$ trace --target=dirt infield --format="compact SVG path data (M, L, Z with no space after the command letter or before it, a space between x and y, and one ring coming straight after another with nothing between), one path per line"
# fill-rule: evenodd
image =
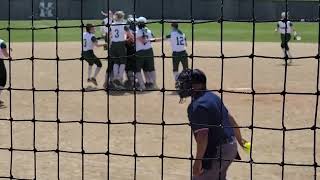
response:
M57 146L57 126L55 122L57 113L57 96L55 92L35 92L35 119L53 121L54 122L36 122L36 130L35 145L38 150L55 150ZM254 87L257 92L282 92L284 83L284 68L282 60L255 58L254 67ZM284 124L288 128L311 127L314 123L316 97L308 95L286 95L285 118ZM280 163L282 159L282 131L254 129L253 134L253 160L262 163ZM314 133L310 129L299 131L288 131L285 135L285 163L313 164ZM293 65L288 67L287 86L287 92L316 92L317 76L317 61L313 59L303 59L294 61ZM254 125L259 127L282 128L281 116L283 99L281 95L256 95L255 99L254 112ZM251 60L247 58L225 60L223 75L223 89L238 90L245 90L251 87ZM169 156L190 157L190 128L186 126L166 126L164 137L164 155ZM159 91L136 96L137 121L162 123L162 108L163 96ZM146 156L157 156L161 154L161 126L137 125L136 154ZM110 128L110 152L115 153L132 155L134 151L134 130L133 125L112 124ZM83 117L85 121L91 121L106 122L108 118L107 96L105 92L85 92ZM251 122L252 95L223 93L223 100L237 120L241 126L248 126ZM107 124L84 124L84 149L86 153L107 152L108 134ZM128 93L122 96L109 96L109 115L112 122L123 122L134 121L134 96ZM81 105L82 99L81 92L65 92L59 92L59 101L58 116L61 121L79 121L81 117ZM81 89L82 66L79 60L59 62L59 88L66 90L72 89L77 90ZM34 85L36 89L57 89L56 61L38 61L34 62ZM59 139L59 150L81 152L81 125L77 123L60 124ZM16 120L31 120L33 116L32 91L12 91L12 117ZM13 88L32 89L32 64L30 60L11 62L11 82ZM179 104L178 97L167 92L164 99L164 120L168 123L187 123L186 108L189 103ZM84 178L94 180L107 179L107 155L84 155ZM134 158L121 156L110 156L110 180L125 180L133 179L134 169ZM33 150L33 122L15 121L13 125L13 148ZM36 179L57 179L57 154L53 152L36 154ZM60 179L71 180L81 179L81 154L60 153ZM34 178L34 159L33 152L23 152L19 151L13 153L13 167L12 171L15 178ZM220 89L221 79L221 59L203 59L195 58L194 67L203 69L207 73L209 89ZM164 180L181 180L190 179L190 160L164 159ZM161 158L137 158L137 180L154 180L161 179ZM171 59L162 60L156 59L158 85L162 88L164 72L164 84L166 89L174 89ZM253 179L262 180L280 180L282 167L278 165L261 165L252 166ZM314 167L303 167L285 166L284 175L287 180L313 179ZM223 49L225 56L251 55L252 43L229 42L224 44ZM220 45L216 42L195 42L194 55L211 56L220 56ZM245 180L250 179L250 165L246 163L233 163L229 173L230 179ZM281 56L281 50L278 43L256 43L255 48L255 54L270 56ZM59 58L74 58L80 56L80 43L59 43ZM313 56L317 54L317 44L291 44L293 56ZM55 43L36 43L34 50L35 56L43 58L55 58ZM31 57L32 48L31 43L13 43L13 58L27 58ZM10 123L6 121L0 121L0 148L10 148ZM9 176L10 154L8 150L0 150L0 176ZM10 118L10 108L0 109L0 118ZM104 61L104 67L98 79L100 88L103 82L106 65ZM161 44L155 44L155 55L161 55ZM2 97L8 104L9 100L9 91L5 91ZM242 129L244 137L250 139L250 130ZM243 160L249 161L249 156L240 150ZM165 44L164 52L170 56L169 45ZM97 54L101 57L105 56L103 50L97 50ZM318 130L316 144L320 146L320 134ZM84 64L84 80L87 75L87 64ZM316 153L316 157L319 165L320 153ZM320 127L320 119L316 125ZM192 51L189 43L189 53Z

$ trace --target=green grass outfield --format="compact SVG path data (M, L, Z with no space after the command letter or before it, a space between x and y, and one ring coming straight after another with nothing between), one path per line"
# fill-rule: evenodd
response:
M224 41L252 41L252 34L253 28L252 23L234 22L224 22L223 29L223 37ZM202 24L198 24L194 25L194 38L198 41L220 41L220 24L216 23L206 23ZM275 27L275 23L256 23L256 42L279 42L279 34L274 32ZM300 22L294 24L297 31L301 34L302 38L301 42L310 42L317 43L318 39L318 23L313 23ZM81 37L81 28L64 28L59 30L58 37L60 42L69 41L80 41ZM34 39L37 42L50 42L55 41L56 38L55 29L46 29L42 30L35 30ZM32 42L32 34L31 30L11 30L11 42ZM55 25L55 21L49 20L42 20L40 21L35 21L33 25L37 28L43 28L53 26ZM31 28L31 21L11 21L11 28ZM59 20L59 26L80 26L80 21L78 20ZM161 37L162 26L158 23L148 25L149 27L157 37ZM187 36L188 40L191 40L191 24L181 24L180 26L182 30ZM0 30L0 37L8 42L8 30ZM0 21L0 29L8 26L8 21ZM100 24L101 20L92 20L90 21L84 21L84 23L90 22L96 24ZM166 23L165 28L165 35L169 33L170 25ZM97 35L98 37L100 33L98 28Z

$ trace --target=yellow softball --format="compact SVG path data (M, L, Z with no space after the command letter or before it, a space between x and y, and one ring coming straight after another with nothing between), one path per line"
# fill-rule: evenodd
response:
M247 142L245 143L243 148L246 153L250 153L251 147L251 143L249 142Z

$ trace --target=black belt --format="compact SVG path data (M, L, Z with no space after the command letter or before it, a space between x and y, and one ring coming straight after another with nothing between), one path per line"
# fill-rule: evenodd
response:
M173 53L182 53L187 51L185 50L181 51L173 51Z

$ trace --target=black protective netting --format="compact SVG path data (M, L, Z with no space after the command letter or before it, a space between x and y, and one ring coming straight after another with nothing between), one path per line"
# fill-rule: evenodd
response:
M137 92L133 89L134 103L134 115L130 122L113 122L110 118L110 93L117 90L105 89L98 89L93 91L107 91L107 121L103 122L97 122L87 121L84 117L85 106L84 105L86 90L84 86L84 61L82 57L75 59L64 59L60 57L58 52L59 46L59 29L68 28L80 28L79 40L82 39L82 35L85 24L83 19L84 5L83 0L81 0L81 7L79 10L81 14L81 24L78 26L60 26L58 15L59 0L55 0L55 26L51 27L39 28L34 26L35 18L34 0L31 0L32 6L32 28L13 28L11 25L11 16L14 10L11 6L11 0L8 0L10 6L2 8L8 8L8 22L7 27L0 30L7 30L8 34L8 45L10 49L11 41L12 31L17 30L32 30L32 56L27 58L15 59L4 59L8 64L9 84L5 89L9 94L8 108L10 113L10 118L0 120L10 122L10 148L0 146L0 150L10 151L10 174L5 177L0 177L4 179L28 179L26 178L17 178L13 172L13 157L15 152L33 152L33 157L34 177L31 179L37 179L37 157L39 153L46 152L51 152L56 153L57 159L57 179L61 179L60 159L61 153L69 153L81 155L81 179L85 179L84 170L86 168L84 162L85 155L105 155L107 158L107 179L112 179L109 172L111 164L110 157L117 156L132 157L134 160L133 177L129 179L137 179L137 160L140 158L148 158L161 159L161 179L164 179L164 159L181 159L190 161L190 180L192 176L192 163L194 159L192 153L193 146L191 137L190 157L175 157L166 155L164 152L165 140L165 128L169 126L189 125L188 123L174 124L168 124L165 120L165 104L166 92L175 90L165 89L165 73L163 73L163 82L159 90L162 94L162 119L162 123L146 123L137 121ZM284 179L284 175L285 167L289 166L306 167L314 167L314 174L313 179L317 180L317 172L320 168L316 158L317 152L316 133L319 128L317 125L319 97L320 93L319 89L320 53L320 31L318 34L318 54L305 57L297 57L292 59L315 59L318 63L316 76L317 80L316 87L317 91L313 93L295 92L287 92L288 63L289 57L278 57L257 55L255 51L256 33L256 24L262 22L255 19L255 0L252 0L252 7L246 7L251 9L252 17L249 21L240 21L252 24L252 33L251 54L244 56L225 56L223 42L224 22L235 22L229 19L224 19L224 0L220 3L221 16L218 20L198 21L194 20L193 14L194 2L190 1L190 10L191 14L189 20L180 22L191 24L192 31L191 42L191 51L189 55L193 68L195 58L213 59L220 60L222 64L221 71L220 89L214 90L221 95L222 101L225 93L229 93L246 95L252 97L251 116L251 125L238 127L243 128L250 129L251 133L251 137L250 141L254 150L255 146L253 139L254 139L254 130L261 129L272 131L278 131L282 132L282 160L280 163L262 162L253 161L251 149L249 161L240 161L238 162L250 164L250 179L253 179L253 165L277 165L281 167L281 179ZM56 118L57 140L55 149L42 151L36 149L36 123L41 122L49 122L44 119L36 119L35 105L36 107L35 94L38 92L56 92ZM282 92L256 92L254 88L255 58L285 60L283 88ZM285 127L285 121L286 99L287 95L306 95L313 96L316 100L314 107L314 123L311 127L290 129ZM313 131L313 164L301 164L287 163L285 160L285 138L288 131ZM256 96L262 96L265 95L282 95L282 128L275 128L256 126L254 124L255 100ZM237 59L240 58L251 58L251 91L247 92L228 90L224 89L224 63L226 59ZM194 56L194 49L194 29L197 24L211 23L216 22L220 24L220 55L216 56ZM144 125L161 126L162 130L161 153L150 156L145 156L137 154L136 146L137 142L137 125ZM77 90L59 89L59 64L63 61L71 61L74 60L82 60L82 89ZM133 140L134 138L133 154L122 154L115 152L110 149L110 125L122 124L134 127ZM90 123L106 125L108 129L107 140L107 148L105 152L93 153L85 151L84 144L84 125ZM61 92L81 92L81 98L82 108L80 121L59 121L60 114L59 100ZM56 89L36 89L34 83L34 61L56 61ZM60 125L63 123L81 123L81 151L67 151L60 148ZM56 58L52 59L48 58L39 58L35 56L34 48L35 44L35 32L48 29L55 30L55 46ZM12 61L32 61L32 89L26 89L12 88L11 82ZM32 92L32 109L33 118L29 120L17 120L13 118L12 105L12 92L27 91ZM13 147L13 122L33 122L33 149L17 149ZM165 24L171 22L164 19L164 0L162 0L162 7L160 8L162 16L161 20L152 23L161 23L162 27L161 33L162 39L165 35ZM157 57L162 59L163 62L170 57L165 54L164 41L161 41L161 51L162 55ZM134 2L133 12L134 18L136 15L136 2ZM288 11L288 1L286 0L286 11ZM108 12L110 8L109 1L107 1ZM108 56L105 60L109 60L113 57ZM162 69L165 70L165 64L163 63ZM319 18L316 22L320 25Z

